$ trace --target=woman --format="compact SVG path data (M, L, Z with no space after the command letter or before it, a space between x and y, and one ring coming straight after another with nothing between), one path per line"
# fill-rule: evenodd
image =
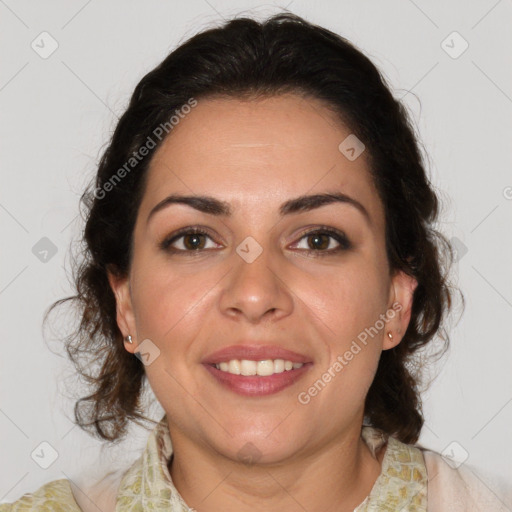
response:
M261 23L243 17L198 34L175 50L139 83L100 163L95 183L82 197L87 210L85 258L75 277L82 320L67 349L81 373L91 377L92 392L75 405L76 422L102 439L118 442L125 434L129 422L146 420L140 398L146 379L166 413L150 434L144 454L129 468L103 479L85 492L64 479L52 482L0 510L170 510L227 511L506 510L505 503L470 473L417 444L423 423L415 355L440 332L452 299L443 260L452 256L445 238L431 227L438 214L438 199L427 178L416 140L404 107L395 100L375 66L345 39L294 15L282 14ZM81 360L88 352L99 363L95 374Z

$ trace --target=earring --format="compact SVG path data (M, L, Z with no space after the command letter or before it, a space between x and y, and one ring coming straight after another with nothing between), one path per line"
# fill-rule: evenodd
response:
M394 338L393 337L391 333L392 332L388 332L387 334L390 339Z
M127 335L125 338L125 341L131 344L133 343L131 335Z

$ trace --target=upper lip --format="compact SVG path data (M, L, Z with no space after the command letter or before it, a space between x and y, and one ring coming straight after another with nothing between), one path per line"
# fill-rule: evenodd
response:
M312 361L306 356L278 346L264 345L258 345L235 345L224 348L214 352L205 357L202 362L204 364L217 364L221 362L225 362L236 359L240 360L242 359L259 361L271 359L283 359L298 363L307 363Z

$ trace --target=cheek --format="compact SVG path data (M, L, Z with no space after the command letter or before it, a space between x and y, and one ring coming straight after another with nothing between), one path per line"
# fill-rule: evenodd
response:
M187 337L193 336L192 319L196 317L206 299L207 291L213 287L215 282L214 276L195 273L176 272L169 263L161 263L146 265L142 262L133 268L139 269L134 273L135 277L132 281L132 287L133 301L139 335L156 340L155 343L163 345L165 341L172 337L176 337L178 332L183 333L190 329ZM211 286L209 280L213 281Z
M196 383L190 380L189 370L196 364L194 348L194 340L201 337L206 311L210 307L207 291L213 288L218 280L211 271L208 275L176 272L169 263L163 263L144 265L141 259L133 268L138 270L133 274L137 276L132 282L133 300L138 335L141 340L150 339L158 349L158 355L145 369L150 384L159 401L167 411L175 409L177 403L182 408L190 406L193 413L193 404L185 405L183 391L184 387L191 393L195 392ZM181 415L176 412L176 418Z
M387 301L387 293L384 282L377 272L372 272L371 267L357 264L345 267L320 277L310 278L310 276L296 283L305 290L301 294L308 307L322 322L333 337L342 343L351 337L355 337L361 332L375 324L380 314L385 312Z
M311 381L320 380L319 387L325 385L330 389L321 400L332 399L331 393L336 396L335 400L347 401L354 404L362 401L373 380L382 348L382 336L385 325L381 318L387 307L387 295L385 285L377 271L372 271L370 265L351 265L350 268L340 268L339 272L331 273L329 278L310 280L302 285L309 285L306 302L307 306L313 313L312 317L321 333L327 357L323 358Z

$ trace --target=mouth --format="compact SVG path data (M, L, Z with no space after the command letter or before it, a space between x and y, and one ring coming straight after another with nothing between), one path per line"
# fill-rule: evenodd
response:
M306 374L313 364L311 357L286 349L277 345L265 345L261 342L256 345L235 345L213 352L202 361L204 367L219 385L238 394L248 396L263 396L276 393L294 384Z
M313 364L312 362L302 363L295 363L278 359L258 361L246 360L232 360L215 364L202 364L219 385L230 391L243 396L263 396L275 394L293 385L307 373Z

